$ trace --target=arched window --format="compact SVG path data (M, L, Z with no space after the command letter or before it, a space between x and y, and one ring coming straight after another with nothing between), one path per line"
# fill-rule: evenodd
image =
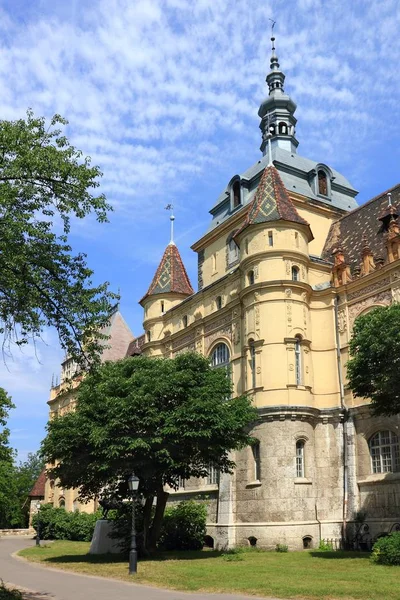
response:
M229 366L230 360L230 354L228 346L223 343L219 343L215 348L211 356L211 366L214 368L226 367Z
M186 328L188 324L188 316L186 315L184 315L182 319L182 324L184 328Z
M275 124L271 124L269 127L269 134L270 132L271 136L274 136L276 133L276 129Z
M65 501L62 497L59 501L59 507L61 508L65 508Z
M254 271L252 270L250 271L249 271L247 276L248 278L248 283L249 285L253 285L255 281Z
M234 263L238 260L239 256L239 248L235 242L233 238L233 234L231 234L228 239L228 253L227 260L228 266L232 265Z
M151 332L149 329L146 334L147 340L147 342L150 342L151 340Z
M234 208L238 207L241 203L241 187L240 182L241 181L237 180L233 183L232 188L232 208Z
M76 498L73 502L73 511L75 512L79 512L79 503L77 499Z
M252 445L252 450L254 465L254 480L256 481L260 481L261 477L261 471L260 450L260 444L261 443L257 442Z
M372 469L373 473L385 473L398 471L400 467L399 441L397 435L388 430L378 432L369 440L369 445L372 464Z
M249 342L250 356L250 360L251 382L251 387L254 388L256 387L256 354L255 349L254 340L250 340Z
M249 545L253 547L255 547L257 544L257 538L253 536L250 536L248 539Z
M291 270L292 280L295 281L299 281L299 269L297 266L293 266Z
M217 310L221 309L222 307L222 298L221 296L217 296L215 302L216 302L216 306Z
M304 450L305 444L304 440L298 440L296 443L296 477L300 478L304 478L305 477L304 454Z
M302 385L302 362L301 357L302 359L301 352L301 339L298 335L296 338L295 347L295 369L296 381L296 385Z
M326 172L322 170L318 170L318 193L322 195L327 196L328 194L328 185Z
M286 123L282 122L280 122L279 125L279 133L285 135L287 134L287 127Z

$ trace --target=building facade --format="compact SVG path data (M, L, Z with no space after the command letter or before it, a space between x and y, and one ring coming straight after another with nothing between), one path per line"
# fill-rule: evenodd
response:
M361 530L370 538L398 527L400 519L400 499L399 418L373 418L367 400L355 399L345 385L348 347L355 318L374 307L400 300L400 235L397 206L400 202L400 185L359 207L354 197L358 194L345 177L326 164L301 157L297 152L295 103L284 91L285 75L281 72L273 41L271 67L267 80L269 95L259 108L262 158L242 174L233 175L211 210L211 226L191 248L198 254L198 291L194 292L177 248L171 239L146 295L140 301L144 311L144 336L131 340L126 354L171 357L186 351L196 351L208 357L215 368L229 366L235 394L249 394L260 415L251 432L259 443L235 454L236 470L232 476L211 471L207 479L182 482L178 490L171 490L170 502L196 497L208 502L208 541L218 547L251 544L269 548L283 542L293 549L316 546L322 538L354 537L362 511L368 526ZM50 403L50 411L59 410L58 390L54 389Z

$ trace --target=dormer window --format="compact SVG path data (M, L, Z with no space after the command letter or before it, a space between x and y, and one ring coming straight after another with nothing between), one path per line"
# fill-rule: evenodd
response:
M327 175L322 169L318 170L318 194L326 196L328 195Z
M331 184L333 180L333 175L330 169L326 165L322 164L317 164L315 169L311 170L309 175L311 176L310 182L313 188L314 193L319 196L326 198L331 198Z
M240 179L237 175L236 178L231 182L230 189L231 210L234 210L242 204L242 196Z

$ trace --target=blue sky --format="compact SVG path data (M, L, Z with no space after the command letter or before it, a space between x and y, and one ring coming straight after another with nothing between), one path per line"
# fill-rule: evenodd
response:
M299 154L323 162L342 172L360 192L358 202L363 202L399 182L400 82L398 74L400 15L398 0L367 2L360 0L280 0L276 2L255 0L109 0L1 0L0 5L0 119L13 119L23 116L28 107L46 118L58 112L69 120L67 134L71 141L103 169L102 188L114 208L108 225L100 225L91 220L74 224L73 249L87 252L89 265L95 270L95 281L109 281L113 291L122 290L121 311L135 334L141 333L142 313L137 301L146 291L170 236L166 203L174 203L176 216L176 241L195 288L197 261L189 246L203 234L209 223L209 209L228 181L260 158L259 105L267 93L265 81L270 56L270 16L276 20L277 53L286 76L286 90L297 103ZM10 419L12 444L24 459L28 451L36 451L44 434L52 373L59 374L60 350L54 333L50 329L36 348L15 349L12 358L0 366L0 384L8 390L17 406Z

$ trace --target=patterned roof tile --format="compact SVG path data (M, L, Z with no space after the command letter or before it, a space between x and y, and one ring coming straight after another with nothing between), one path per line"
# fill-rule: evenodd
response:
M147 297L154 294L177 293L189 296L195 294L178 250L174 243L170 243L167 247L151 284L146 294L140 302L141 302Z
M255 224L280 220L295 222L305 225L310 225L298 213L289 196L288 193L276 168L272 165L265 168L253 200L249 208L245 222L235 235L235 237L250 225Z
M45 493L46 471L44 467L29 494L29 497L44 497Z

